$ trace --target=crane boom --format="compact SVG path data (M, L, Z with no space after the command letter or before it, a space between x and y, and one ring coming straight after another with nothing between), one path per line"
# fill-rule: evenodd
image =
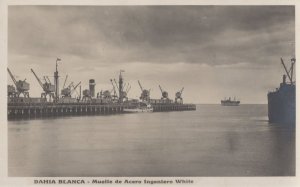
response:
M9 69L8 67L7 69L9 74L15 85L16 85L17 82L15 78Z
M114 94L117 95L115 87L113 83L112 79L109 80L111 81L113 88Z
M64 82L63 87L64 89L65 87L66 82L68 77L68 76L67 74Z
M46 83L48 83L48 79L47 81L46 76L43 77Z
M48 76L46 76L47 79L50 84L51 84L51 82Z
M81 80L77 85L74 86L72 85L75 90L81 83Z
M140 81L138 79L138 83L140 87L141 91L143 91L143 87L141 85Z
M71 87L71 85L72 87L74 82L72 82L66 87L70 89Z
M290 81L292 84L292 79L288 71L287 70L287 69L282 58L281 57L281 61L283 66Z
M32 72L36 78L38 82L44 91L44 89L43 84L36 74L32 68L31 70Z
M73 82L72 82L66 87L70 88L73 84Z
M117 83L115 79L114 80L114 81L118 90L119 90L118 84Z
M72 84L73 89L71 91L71 95L81 83L81 81L76 85L75 86Z
M184 87L183 87L180 92L182 95L182 93L184 89Z
M159 86L161 93L163 93L163 91L160 85Z

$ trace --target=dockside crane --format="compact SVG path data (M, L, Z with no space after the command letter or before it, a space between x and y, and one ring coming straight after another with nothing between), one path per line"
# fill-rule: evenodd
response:
M49 101L52 101L52 99L55 99L55 94L54 96L55 90L55 86L51 84L51 82L46 81L46 80L45 78L45 83L42 83L42 82L36 74L32 68L31 71L33 73L39 84L43 90L45 92L41 93L41 98L43 98L47 99L47 96L49 96Z
M77 91L76 91L77 87L81 84L81 80L79 83L74 86L74 84L72 84L72 87L70 95L72 95L74 92L75 90L77 93L79 95Z
M68 78L68 76L67 74L63 85L63 90L65 87L65 85Z
M82 93L83 97L82 95L82 101L86 102L91 100L92 98L90 92L90 90L89 89L85 89L85 91L84 89Z
M78 92L76 90L77 88L81 83L82 82L77 83L74 87L74 83L72 81L67 87L61 90L62 99L63 98L67 98L65 97L71 98L73 93L74 93L74 91ZM78 93L76 94L80 95Z
M146 101L149 102L150 100L150 89L148 90L144 89L141 84L139 80L138 79L138 83L140 88L142 92L140 98L142 101Z
M117 100L117 96L115 94L113 95L110 93L113 91L106 90L104 91L103 92L103 98L108 100L114 98L112 99Z
M159 86L160 90L162 94L162 95L161 99L164 100L169 100L168 96L168 92L164 91L161 87L159 84Z
M48 76L44 76L44 79L46 83L52 84Z
M180 91L176 92L175 97L175 102L178 103L183 103L182 93L184 89L184 86ZM180 100L180 102L177 101Z
M71 90L73 85L74 87L73 82L72 82L65 88L63 87L62 91L61 89L61 94L63 98L66 97L71 97Z
M13 89L11 86L8 91L10 91L12 95L10 96L15 97L20 97L20 96L22 93L24 98L25 97L29 98L29 92L28 92L30 88L30 84L26 82L26 79L22 81L23 80L19 80L17 81L14 76L9 69L8 67L7 70L11 78L15 85L16 89L16 90L13 94Z
M76 101L80 101L81 97L81 82L79 82L76 86L72 85L73 89L71 94L75 91L77 95L76 99L78 100ZM77 92L77 88L79 85L79 92Z

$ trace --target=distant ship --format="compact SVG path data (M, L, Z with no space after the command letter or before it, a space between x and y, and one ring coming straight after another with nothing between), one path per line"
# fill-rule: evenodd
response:
M130 106L123 109L124 112L127 113L136 113L149 112L153 112L153 108L151 104L142 102L138 102L137 104L130 107Z
M230 96L227 100L226 98L223 100L221 100L221 105L224 106L239 106L240 102L240 101L235 99L235 96L233 100L232 101Z
M276 88L276 91L270 92L268 94L268 112L269 122L274 123L295 124L296 113L295 92L296 83L293 79L294 70L294 66L296 61L295 57L291 59L291 66L289 70L287 68L282 58L281 57L281 62L283 66L286 73L286 74L283 75L283 80L279 88ZM288 76L289 82L285 81Z

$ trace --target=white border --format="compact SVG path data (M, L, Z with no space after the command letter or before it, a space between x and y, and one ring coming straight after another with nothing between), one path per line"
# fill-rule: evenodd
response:
M225 0L204 0L200 1L194 0L142 0L97 0L39 0L12 0L10 1L0 0L0 77L0 102L1 106L0 113L0 145L1 149L0 160L0 186L44 186L46 185L37 185L33 184L33 179L39 179L41 178L21 177L7 177L7 108L6 91L7 77L6 73L7 59L7 9L8 5L295 5L296 9L296 54L299 54L299 36L298 38L299 29L300 3L295 0ZM297 124L296 127L296 177L186 177L194 180L194 185L201 186L226 186L230 187L251 186L272 186L276 187L291 186L300 186L299 175L299 151L298 147L299 143L299 129ZM298 112L300 102L297 98L297 110ZM65 179L81 179L78 177L71 177ZM131 179L144 179L144 177L137 177L135 178L131 177ZM170 179L170 177L158 177L161 179ZM99 186L104 184L99 184L97 185L83 185L86 186ZM121 178L105 177L113 180ZM299 87L296 88L296 93L299 93ZM299 69L296 65L296 75ZM119 185L104 185L107 186L121 186ZM59 179L57 178L46 178L49 179ZM154 185L157 186L167 186L165 185ZM182 186L192 186L190 185L179 185ZM46 186L58 186L56 185L48 185ZM142 185L145 186L154 186L152 185ZM297 111L297 120L299 116ZM151 177L154 179L159 179ZM62 186L66 185L58 185Z

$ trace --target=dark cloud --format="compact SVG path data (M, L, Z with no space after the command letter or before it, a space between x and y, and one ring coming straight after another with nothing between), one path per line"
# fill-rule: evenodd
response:
M9 48L11 52L30 54L34 56L45 55L52 53L60 54L64 53L87 58L99 58L106 61L128 62L132 61L173 62L184 61L188 63L192 62L211 61L211 57L226 54L229 50L234 52L239 56L244 56L244 51L256 49L264 45L274 46L261 49L266 55L279 52L287 45L272 45L279 41L284 43L294 39L294 30L288 29L294 27L294 7L286 6L169 6L97 6L9 6ZM241 41L224 43L223 40L234 41L239 37L250 37L254 35L259 35L251 41ZM278 32L273 27L278 25L284 26L276 28L282 33L279 38L274 32ZM229 30L232 34L221 39L223 33ZM108 55L109 51L116 51L122 53ZM241 32L237 36L233 35L237 31Z
M280 57L288 57L293 56L295 36L295 6L289 6L8 6L8 52L9 66L21 67L28 64L42 72L52 69L53 61L58 57L63 59L62 71L73 73L80 79L88 79L84 76L99 76L102 85L107 83L101 80L109 77L109 73L114 73L111 68L122 68L134 71L138 66L141 70L135 74L145 77L145 82L154 87L150 80L155 77L161 80L165 78L173 81L172 86L181 87L175 83L189 81L189 85L200 92L201 88L197 88L197 82L201 82L203 88L219 90L228 91L226 83L234 83L233 79L240 76L240 80L236 84L237 90L240 88L244 89L244 93L250 93L242 83L250 79L252 74L262 69L278 68L276 71L266 71L266 77L279 72L280 66L274 66ZM267 92L265 85L276 85L276 80L268 79L262 84L258 84L256 91L261 89L260 93ZM22 68L16 68L16 73L28 78L28 72L22 75ZM251 86L255 86L259 80L254 78ZM210 82L204 81L205 76L209 77ZM196 98L198 94L193 94L190 98ZM245 69L253 73L239 71ZM266 96L259 95L260 100ZM197 74L197 78L189 71ZM133 73L132 78L138 79ZM227 76L236 73L234 77ZM222 81L216 80L218 76ZM209 95L206 99L210 99Z

